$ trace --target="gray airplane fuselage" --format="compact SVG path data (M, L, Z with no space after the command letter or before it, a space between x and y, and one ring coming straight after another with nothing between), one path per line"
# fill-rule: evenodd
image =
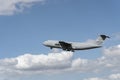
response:
M51 48L51 49L54 48L60 48L67 51L81 50L93 49L94 48L99 48L103 46L101 45L106 38L111 38L108 36L104 35L100 35L97 39L90 42L91 41L83 42L84 43L76 42L70 42L66 41L52 40L48 40L44 42L43 41L43 45L44 45Z
M100 45L98 45L94 43L85 42L87 43L74 42L66 42L70 44L71 44L73 50L83 50L96 48L103 47ZM48 40L43 43L45 46L52 48L50 49L55 48L62 48L59 42L60 41L54 40Z

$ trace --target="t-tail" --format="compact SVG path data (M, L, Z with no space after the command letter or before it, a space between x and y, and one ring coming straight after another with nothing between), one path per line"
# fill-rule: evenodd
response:
M105 35L101 35L97 38L96 42L98 46L99 45L103 43L106 38L110 38L110 37Z

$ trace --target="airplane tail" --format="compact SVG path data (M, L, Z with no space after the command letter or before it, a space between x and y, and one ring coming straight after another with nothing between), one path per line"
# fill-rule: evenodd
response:
M97 38L96 42L98 45L102 44L106 38L110 38L110 37L105 35L101 35Z

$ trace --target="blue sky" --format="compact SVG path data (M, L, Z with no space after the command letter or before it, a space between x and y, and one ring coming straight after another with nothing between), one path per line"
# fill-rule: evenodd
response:
M22 0L14 2L13 0L8 2L6 0L4 1L0 0L1 1L0 3L3 4L0 8L0 59L3 60L7 58L9 58L8 59L17 57L28 53L32 55L42 55L40 54L48 55L48 53L53 52L49 49L42 45L42 42L49 39L58 40L77 41L81 41L81 42L85 41L89 39L95 39L101 34L105 34L111 36L111 40L105 41L104 46L105 47L109 48L108 47L116 46L119 45L120 37L115 37L120 35L120 21L120 1L118 0L30 0L32 1L26 0ZM47 80L49 79L54 80L67 80L65 79L74 80L72 79L79 80L98 80L96 79L89 79L89 77L95 77L93 76L101 77L103 73L99 75L94 73L89 74L91 73L89 71L81 72L72 71L71 73L67 72L58 74L50 75L42 74L42 73L35 75L31 76L23 77L17 77L23 80L26 80L26 78L30 80L35 80L33 79L40 80L40 79ZM97 49L85 51L78 51L74 53L73 58L78 58L90 60L96 60L104 55L103 54L102 52L104 52L103 48L101 49ZM103 78L108 79L107 77L102 77L102 79L97 79L99 80L103 80ZM109 74L111 73L113 72L109 72ZM2 7L4 6L5 8ZM118 74L120 73L119 71Z

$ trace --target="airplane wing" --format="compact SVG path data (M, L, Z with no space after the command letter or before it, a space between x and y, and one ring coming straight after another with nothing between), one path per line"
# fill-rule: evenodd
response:
M63 41L59 41L60 44L62 49L68 51L73 51L72 46L70 43L67 43Z

